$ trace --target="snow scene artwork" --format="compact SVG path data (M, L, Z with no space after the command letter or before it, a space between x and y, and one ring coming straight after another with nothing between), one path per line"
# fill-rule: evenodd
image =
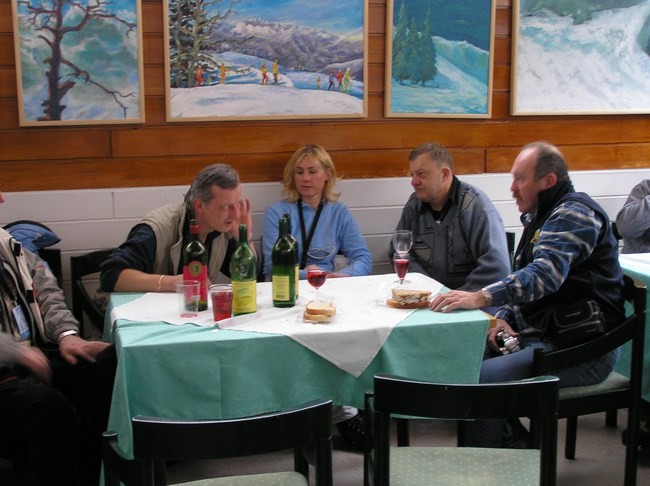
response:
M453 2L446 0L387 0L386 53L386 82L385 117L423 117L488 118L491 113L492 70L495 0L468 0Z
M232 120L294 118L360 118L366 116L367 38L367 0L192 0L188 1L164 0L165 30L166 108L168 121Z
M513 45L511 110L513 115L629 114L650 113L650 0L603 0L596 2L585 0L529 0L513 1Z
M140 0L114 0L110 2L90 0L63 1L55 0L12 0L15 50L19 108L19 122L21 126L144 123L144 107L141 16L140 11Z

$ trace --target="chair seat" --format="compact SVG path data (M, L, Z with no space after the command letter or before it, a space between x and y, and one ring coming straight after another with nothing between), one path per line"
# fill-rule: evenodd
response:
M432 485L470 485L520 486L540 484L539 471L540 451L536 449L499 449L458 447L390 447L390 484L407 486Z
M293 471L283 472L258 474L218 478L211 478L181 483L175 483L169 486L254 486L258 485L263 486L308 486L308 482L302 474Z
M609 376L602 382L592 385L564 388L560 388L559 393L560 401L570 399L585 397L597 394L599 395L606 392L611 392L619 390L629 390L630 386L630 379L616 372L611 372Z

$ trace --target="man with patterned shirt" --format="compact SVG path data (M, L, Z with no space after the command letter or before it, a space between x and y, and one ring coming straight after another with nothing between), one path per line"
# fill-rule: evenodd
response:
M559 347L552 337L552 329L548 329L544 339L534 332L527 336L525 349L511 354L500 355L495 335L504 327L513 337L539 326L538 316L550 307L572 303L588 297L597 301L609 325L624 319L623 276L618 260L617 244L610 227L608 216L603 209L586 194L575 192L569 178L567 165L560 151L554 146L545 142L535 142L524 147L515 160L511 172L513 179L511 191L522 216L524 231L515 256L515 271L506 277L475 292L454 291L436 296L431 304L432 310L446 312L461 308L466 309L482 308L491 305L500 306L495 315L498 324L488 332L486 358L481 366L480 382L485 383L522 379L532 375L534 348L553 350ZM619 354L617 350L583 364L556 372L562 387L589 385L603 381L615 366ZM477 445L498 446L502 438L500 429L490 429Z

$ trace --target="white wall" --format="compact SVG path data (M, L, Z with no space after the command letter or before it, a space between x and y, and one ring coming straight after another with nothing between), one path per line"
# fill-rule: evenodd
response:
M129 230L147 211L168 203L181 201L187 188L183 186L160 187L5 193L5 203L0 206L0 225L20 219L40 221L50 227L62 240L56 247L62 250L64 276L66 291L69 287L69 257L97 249L117 246L124 240ZM403 206L411 192L410 178L344 179L337 187L342 194L340 200L349 207L366 238L374 260L373 273L391 272L387 260L387 244ZM650 177L650 168L637 170L579 171L570 173L576 190L587 192L599 202L613 219L635 184ZM519 214L509 191L511 180L509 173L460 176L460 178L484 190L493 201L502 216L506 229L521 234ZM243 185L245 196L251 198L253 209L254 240L258 242L262 227L263 211L266 206L280 198L280 183L251 183Z

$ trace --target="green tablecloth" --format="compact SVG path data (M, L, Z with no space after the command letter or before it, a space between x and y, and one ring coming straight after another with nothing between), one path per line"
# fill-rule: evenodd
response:
M647 305L650 306L650 253L642 254L620 254L619 261L624 272L629 275L633 276L645 283L648 289L647 294ZM644 354L644 367L642 391L642 395L643 399L650 402L650 313L646 312L646 316ZM630 357L631 346L628 342L623 348L616 370L624 375L629 376Z
M357 379L284 335L199 327L191 325L176 326L159 322L141 323L123 320L117 321L110 337L116 345L118 364L108 429L118 431L120 447L127 453L131 453L131 417L138 414L154 416L195 419L208 418L231 418L291 407L318 397L330 397L335 403L362 407L364 391L372 388L374 374L384 372L427 380L470 383L477 381L489 320L482 311L462 311L443 314L424 309L416 311L395 327L377 355L365 371ZM116 293L111 295L107 317L115 307L133 300L142 294Z

